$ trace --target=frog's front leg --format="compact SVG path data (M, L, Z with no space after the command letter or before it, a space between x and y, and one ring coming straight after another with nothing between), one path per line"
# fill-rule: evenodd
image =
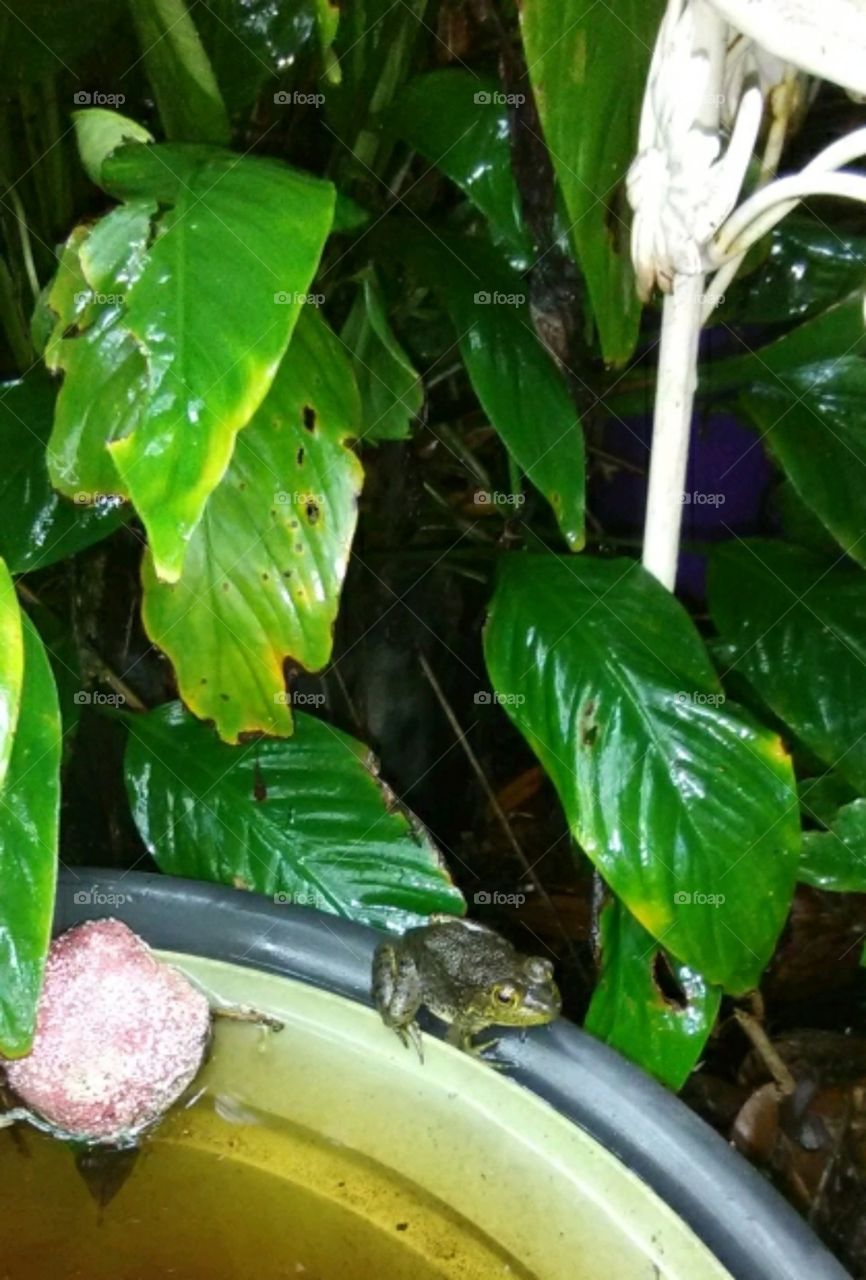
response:
M414 960L409 956L401 955L391 943L382 943L376 950L373 962L372 987L375 1004L385 1025L393 1029L407 1048L413 1042L420 1059L423 1063L423 1048L420 1029L415 1018L422 1003L421 983Z
M487 1050L495 1048L499 1042L498 1038L493 1039L477 1045L473 1041L473 1036L484 1028L488 1024L480 1023L475 1019L458 1017L451 1024L446 1036L446 1042L456 1047L470 1055L488 1061L484 1056ZM498 1065L494 1061L491 1065Z

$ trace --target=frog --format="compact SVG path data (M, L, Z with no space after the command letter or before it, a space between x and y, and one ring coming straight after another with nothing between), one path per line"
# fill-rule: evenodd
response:
M394 1030L407 1048L413 1043L423 1063L423 1047L416 1015L423 1004L437 1019L450 1024L446 1037L448 1044L481 1059L498 1044L497 1038L477 1045L472 1038L489 1026L515 1026L523 1028L552 1022L561 1012L561 999L550 960L523 954L491 928L479 922L446 915L432 915L426 924L408 930L400 938L382 942L375 951L372 970L373 1001L386 1026Z

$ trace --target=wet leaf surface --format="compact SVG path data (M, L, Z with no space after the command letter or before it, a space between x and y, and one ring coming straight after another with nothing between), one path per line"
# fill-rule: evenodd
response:
M0 474L0 553L14 574L38 570L72 555L109 535L128 518L129 509L112 502L98 502L95 506L82 505L63 497L52 487L46 464L46 447L52 427L56 391L49 380L34 370L24 380L0 386L0 454L10 461Z
M0 797L0 879L4 887L0 905L0 970L4 976L0 989L0 1055L18 1057L28 1052L35 1027L35 1013L51 931L56 880L60 786L61 723L55 687L45 651L31 622L23 617L24 664L20 711L5 782Z
M520 19L529 74L546 141L564 199L575 257L584 275L606 363L623 364L635 349L640 315L629 251L629 215L623 192L624 177L634 155L642 97L652 48L663 8L658 0L616 0L597 7L587 7L582 0L563 0L553 5L544 0L523 0Z
M501 702L554 781L575 838L638 921L684 964L728 990L741 993L755 985L778 937L789 908L799 849L798 807L791 762L778 737L724 699L704 646L683 607L633 561L511 554L502 563L485 635L486 664ZM763 887L760 897L753 892L757 877Z
M855 787L866 789L866 575L854 566L836 563L802 549L763 539L752 539L722 546L712 557L709 578L709 603L713 619L724 639L733 646L733 667L748 678L766 705L822 760Z
M614 899L603 908L600 920L601 972L585 1022L584 1028L642 1066L671 1088L679 1089L694 1068L713 1027L721 1000L721 991L686 966L667 958L655 940L621 904ZM664 967L670 991L666 992L659 982L658 967Z
M238 747L229 746L175 703L131 720L125 774L131 807L143 839L162 870L172 874L248 888L281 902L309 906L383 928L403 930L435 911L461 915L464 901L449 879L428 836L403 812L376 773L375 761L364 744L304 713L296 715L296 733L288 740L261 740Z
M522 217L520 199L512 170L508 99L495 80L456 68L431 72L413 80L400 92L385 120L390 128L452 179L487 218L492 237L505 250L528 263L532 248Z
M304 312L270 392L237 443L229 469L209 499L201 522L191 539L179 581L160 583L149 554L143 566L143 620L149 635L173 660L183 701L198 715L213 721L226 741L236 742L241 732L292 733L291 695L287 694L283 663L316 672L329 661L339 597L355 526L363 469L346 441L361 434L361 409L345 347L310 306Z

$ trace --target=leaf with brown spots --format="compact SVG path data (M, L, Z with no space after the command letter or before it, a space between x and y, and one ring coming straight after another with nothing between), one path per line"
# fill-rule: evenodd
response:
M351 368L341 343L311 308L306 308L267 398L239 438L227 473L208 501L203 518L190 543L180 580L172 585L157 580L149 553L145 560L143 617L149 636L173 660L183 700L196 715L213 720L225 741L236 742L241 733L256 731L285 736L292 732L290 697L285 693L284 661L315 672L330 660L333 626L355 526L363 469L346 442L360 430L360 403Z

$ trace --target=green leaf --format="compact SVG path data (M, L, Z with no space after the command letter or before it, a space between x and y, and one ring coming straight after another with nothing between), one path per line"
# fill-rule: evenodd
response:
M200 519L207 498L226 471L237 434L261 403L272 381L313 278L333 217L334 187L268 159L242 157L210 147L139 146L121 148L104 165L107 187L133 199L149 191L154 199L171 199L140 273L125 298L123 324L142 348L149 369L148 388L138 425L109 445L110 454L146 527L158 575L167 581L177 581L188 541ZM231 317L231 324L215 324L217 316Z
M824 524L798 494L790 480L784 478L777 486L772 497L773 512L777 515L781 531L780 535L784 540L804 547L822 555L837 557L837 543Z
M615 898L604 906L600 918L602 969L584 1024L585 1029L635 1062L672 1089L679 1090L693 1070L716 1021L721 998L721 988L709 984L696 972L668 957L635 918ZM682 997L681 1001L665 993L658 981L658 966L665 965Z
M129 717L130 739L126 757L126 778L131 807L142 838L164 872L243 887L381 927L402 930L434 912L461 914L464 906L426 833L397 805L392 794L378 778L375 760L365 745L311 716L298 713L295 736L287 740L260 740L242 747L227 746L207 727L173 703L141 717Z
M709 362L700 368L700 394L714 399L736 393L740 410L758 429L766 445L787 474L798 496L820 519L846 553L866 564L866 416L863 409L866 390L866 329L864 325L864 295L862 288L758 351L723 361ZM621 414L631 411L633 396L615 397L616 411Z
M101 540L124 522L129 510L108 501L99 502L96 506L74 504L59 496L51 484L46 464L46 447L51 430L55 404L55 389L47 377L33 369L24 380L0 385L0 455L9 460L0 475L0 553L13 573L31 572L57 562Z
M866 789L866 576L857 567L835 564L806 550L769 540L751 539L721 546L711 557L708 584L709 605L713 621L736 655L733 665L759 693L764 703L822 760L861 791Z
M184 702L199 716L213 720L223 738L234 743L243 732L292 733L291 699L285 692L284 663L317 671L329 661L338 602L355 526L363 469L346 441L360 432L360 406L351 367L341 343L311 306L306 308L270 392L239 439L227 473L211 496L188 549L180 580L171 584L158 581L149 554L144 561L143 621L150 638L172 658Z
M388 127L452 179L487 218L493 239L527 266L532 248L522 217L521 201L511 166L509 104L497 81L468 71L449 69L425 73L403 88L385 117Z
M366 165L377 171L376 156L381 139L371 126L375 117L387 108L399 87L409 75L420 39L425 36L425 15L430 0L401 0L396 5L390 0L353 0L353 4L345 6L334 43L336 63L332 63L325 105L329 120L359 163L362 173ZM316 0L323 7L329 0Z
M838 810L844 805L857 798L857 791L837 773L830 772L820 776L803 779L799 782L799 789L801 809L806 818L825 827L829 827Z
M866 271L866 237L838 231L813 218L794 214L787 217L774 229L768 242L763 247L764 257L755 270L744 276L729 290L722 316L739 324L787 324L813 315L861 285Z
M512 554L504 558L485 634L486 663L498 695L555 784L575 838L637 920L684 964L736 994L756 986L785 920L793 888L799 847L798 807L791 763L778 737L725 701L705 649L688 615L671 594L633 561Z
M129 0L129 6L137 33L145 67L153 89L165 135L171 140L220 144L228 142L230 135L228 116L211 66L184 0Z
M457 333L460 351L478 399L514 460L553 507L562 534L571 550L580 550L584 543L585 487L584 443L580 420L561 374L535 333L523 281L491 246L481 240L419 233L407 226L400 234L404 249L428 287L439 292Z
M233 113L249 107L267 82L286 84L284 76L288 69L292 83L301 83L316 42L317 29L316 0L282 0L278 5L272 0L208 0L208 4L196 6L195 19L229 110Z
M770 381L750 389L739 400L743 411L760 430L764 441L790 479L798 496L815 512L842 548L861 564L866 564L866 361L852 356L814 365L803 366L786 374L784 385Z
M0 791L7 776L21 703L24 660L24 643L22 633L21 616L14 585L6 564L0 559Z
M115 111L101 108L72 112L78 148L83 167L94 184L98 186L102 185L102 168L105 161L118 148L131 142L148 143L153 142L153 137L148 130L133 120Z
M108 497L128 498L128 492L106 447L109 440L125 436L139 424L147 391L147 366L140 348L124 326L124 307L130 286L142 269L154 206L138 200L111 212L91 230L83 226L74 229L61 255L58 271L48 295L48 305L58 318L43 355L48 368L65 374L56 401L53 429L47 449L48 473L55 488L78 503L95 503Z
M363 439L368 440L388 439L398 440L407 438L411 433L411 424L423 408L424 392L421 380L390 328L381 294L374 278L366 277L340 336L355 358L355 372L363 409Z
M0 794L0 925L0 1055L19 1058L29 1051L35 1027L36 1008L51 934L56 874L60 793L59 772L62 733L56 693L48 661L38 635L29 620L23 617L24 670L20 712L4 788Z
M663 12L661 0L610 0L601 6L588 5L582 0L522 0L520 19L529 73L543 130L568 214L575 257L585 277L605 362L622 365L631 355L637 342L640 311L630 257L628 215L623 191L625 175L635 154L641 105L653 45Z
M866 893L866 799L860 798L840 808L827 832L808 831L803 834L803 845L798 876L801 881L820 889L842 892Z
M340 0L315 0L315 6L320 48L322 56L325 80L338 85L341 79L341 72L338 59L333 48L340 23Z

